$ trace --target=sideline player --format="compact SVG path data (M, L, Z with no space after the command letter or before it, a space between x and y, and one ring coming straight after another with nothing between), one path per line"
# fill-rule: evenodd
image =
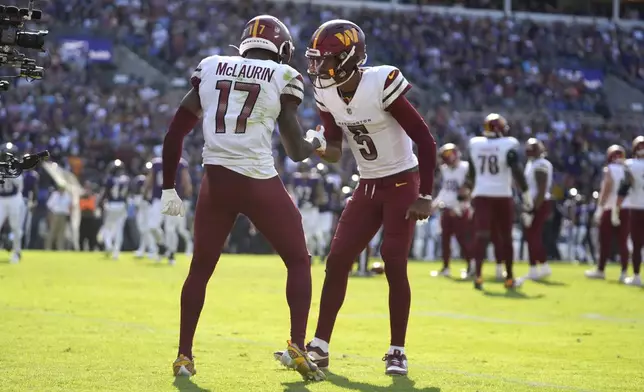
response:
M179 244L179 233L183 225L184 231L187 224L187 219L185 215L179 216L165 216L164 221L165 244L168 257L169 264L174 265L176 261L175 257ZM192 197L192 182L189 173L188 163L185 159L181 158L178 165L176 183L176 189L177 193L182 200ZM188 235L190 242L186 242L186 249L192 248L192 241ZM181 236L186 236L183 232Z
M525 148L528 161L524 171L530 194L533 200L534 210L530 212L523 212L521 216L526 240L528 245L529 261L530 266L527 279L538 280L550 276L552 272L547 262L547 254L544 244L543 238L544 224L552 211L552 207L550 191L553 179L553 166L546 157L546 149L542 142L534 138L529 138Z
M162 209L161 199L163 188L162 158L156 157L151 160L151 167L147 175L143 190L144 195L149 195L150 204L147 215L149 232L155 245L153 248L157 253L153 254L153 259L160 261L160 245L163 244L164 232L162 227L164 223L164 217Z
M23 189L22 194L24 202L23 207L21 228L23 226L23 244L25 249L29 249L32 236L32 229L33 211L37 204L37 199L39 176L38 171L34 170L24 171L22 175L23 179Z
M627 160L625 164L628 169L627 181L621 186L624 188L617 192L622 195L627 193L628 195L625 200L619 200L618 204L627 211L630 217L630 234L633 247L632 252L633 276L625 279L626 285L642 286L640 272L642 261L642 252L644 244L644 136L637 136L632 143L632 158Z
M0 186L0 230L8 218L10 230L12 235L12 250L10 258L10 263L14 264L19 262L21 258L21 249L23 232L22 227L25 204L22 193L24 182L23 175L16 178L6 178Z
M616 239L621 265L620 283L624 283L627 276L629 257L628 241L629 229L629 216L627 210L620 210L617 206L617 198L626 196L626 189L620 189L620 185L626 176L626 172L624 162L626 154L624 148L618 145L611 145L607 151L607 164L604 168L597 208L594 217L599 227L599 262L596 270L589 270L585 272L586 277L593 279L605 279L605 267L610 254L612 253L613 239Z
M306 163L302 162L298 166L298 171L292 174L291 182L287 188L290 188L290 193L294 196L302 218L302 222L308 250L317 251L316 240L316 236L319 224L319 207L323 202L324 195L323 180L320 174Z
M132 182L132 188L130 192L133 204L137 208L136 217L136 223L139 234L139 247L135 253L135 258L142 258L148 251L149 257L153 257L154 255L158 255L157 245L154 241L150 232L149 227L148 216L150 205L149 197L144 193L144 187L146 179L146 175L142 174L135 177ZM147 163L151 166L151 163Z
M440 221L442 234L441 238L443 265L442 269L437 273L431 274L438 276L450 276L450 265L452 237L455 237L459 245L461 256L467 263L467 272L473 271L474 266L470 264L468 229L470 225L467 205L464 205L465 199L464 186L469 167L469 162L460 160L460 153L456 145L448 143L439 148L439 156L443 162L440 167L442 182L441 189L434 202L434 208L442 208Z
M311 281L310 258L306 246L300 214L277 174L272 153L271 136L277 122L287 155L296 162L304 160L317 150L324 151L326 144L323 134L310 130L304 140L296 112L303 98L303 77L288 64L294 49L292 38L286 26L274 16L262 15L249 20L243 31L238 56L210 56L201 61L191 79L192 88L184 98L171 123L163 145L163 178L162 213L169 215L180 215L184 213L182 202L174 189L177 169L185 136L196 126L202 114L205 144L203 151L204 173L195 213L195 247L189 273L184 284L181 297L181 328L178 357L173 364L174 375L189 376L195 374L192 349L195 330L204 303L207 284L219 260L223 246L238 215L243 213L272 245L283 260L287 268L286 296L290 308L291 338L286 351L292 360L290 365L306 379L320 380L325 378L324 374L309 358L303 350L311 298Z
M127 218L127 202L130 185L130 179L124 174L121 161L117 159L113 163L113 174L109 176L105 183L101 194L99 197L99 204L103 205L104 217L102 232L106 252L111 252L113 260L118 260L122 245L125 225Z
M412 87L399 70L393 66L362 67L367 58L364 32L355 24L346 20L332 20L321 25L314 33L306 52L309 65L308 73L313 82L315 98L328 143L326 151L320 155L328 162L337 162L341 159L343 134L347 136L348 142L358 165L360 181L340 218L326 263L326 276L322 291L316 336L307 346L310 356L322 367L329 367L329 345L336 318L345 298L349 274L354 260L367 246L380 227L384 226L381 253L386 266L385 271L389 287L389 300L391 337L390 346L384 357L386 374L407 375L407 360L404 349L411 297L411 293L407 274L407 258L413 237L416 220L427 219L430 214L436 155L436 145L427 125L404 95ZM418 158L413 154L412 145L414 141L418 148Z
M499 250L494 252L505 262L506 269L505 288L512 289L519 286L513 276L513 263L514 253L512 233L514 217L514 204L512 196L513 179L522 192L523 211L531 211L533 207L532 197L529 192L523 170L519 161L518 148L520 143L513 137L508 137L509 127L505 118L493 112L487 116L484 122L483 136L470 139L470 162L468 176L468 182L474 186L472 192L476 235L473 253L476 261L475 289L483 290L482 267L487 247L491 239L495 239L495 249L498 245Z

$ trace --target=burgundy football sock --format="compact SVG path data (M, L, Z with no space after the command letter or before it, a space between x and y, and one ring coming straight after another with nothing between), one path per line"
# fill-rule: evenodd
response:
M312 292L311 273L310 262L308 258L305 262L293 263L288 263L286 291L286 296L290 311L291 325L291 341L296 344L299 348L304 349L307 324L311 301Z
M395 346L404 347L410 309L411 297L411 291L407 274L407 266L406 260L399 261L399 260L394 261L388 260L385 270L386 275L389 286L389 302L390 322L391 340L390 345Z
M315 334L315 337L330 343L332 333L337 316L345 298L348 280L349 270L329 267L336 264L332 259L332 255L327 262L327 268L325 280L323 286L321 298L318 322Z
M183 286L181 297L181 314L180 335L179 348L178 353L185 355L192 359L193 357L192 351L193 341L200 314L204 304L207 284L211 275L203 275L199 273L195 273L191 270Z

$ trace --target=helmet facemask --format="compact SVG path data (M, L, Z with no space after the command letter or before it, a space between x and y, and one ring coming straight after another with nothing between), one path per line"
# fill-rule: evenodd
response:
M332 87L339 87L351 79L361 65L365 63L366 59L356 61L355 51L357 51L354 45L350 51L337 54L332 54L324 55L317 49L307 48L306 55L309 65L307 72L314 87L321 89Z

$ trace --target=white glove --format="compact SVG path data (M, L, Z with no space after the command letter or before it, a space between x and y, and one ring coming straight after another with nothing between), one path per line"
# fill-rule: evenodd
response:
M327 142L324 136L324 127L319 125L318 129L320 130L308 130L306 134L305 140L306 140L311 143L314 139L318 139L319 143L320 143L320 147L315 150L319 152L324 152L326 149Z
M459 217L461 216L463 211L462 210L460 205L457 205L452 208L452 212L457 216Z
M620 212L619 207L614 207L611 211L611 222L613 226L619 226L621 222L620 219Z
M182 201L178 195L175 189L164 189L162 192L161 201L162 207L161 212L166 215L173 216L185 216L185 207Z
M532 214L523 212L521 215L521 218L524 228L530 228L532 223L533 223L534 216Z
M527 191L522 194L522 200L523 210L529 212L531 212L534 208L534 204L532 198L532 197L529 191Z
M601 207L597 207L597 208L594 215L594 220L596 224L598 224L600 223L603 212L603 208Z

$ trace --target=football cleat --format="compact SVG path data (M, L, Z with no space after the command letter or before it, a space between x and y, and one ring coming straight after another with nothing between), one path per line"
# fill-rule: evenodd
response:
M522 285L524 281L522 279L518 279L516 280L512 278L507 278L504 283L504 287L509 290L512 290L518 288Z
M628 278L626 273L624 272L623 271L620 275L619 280L618 278L619 283L625 283L626 279Z
M196 370L194 365L194 361L182 354L179 354L178 358L174 361L173 366L173 372L175 377L188 377L192 376L196 374Z
M605 279L605 274L603 271L595 270L589 270L585 271L585 276L590 279Z
M449 277L451 274L450 268L449 267L445 267L438 271L433 271L429 274L433 277Z
M18 252L13 252L10 259L10 264L16 264L20 262L21 258L21 254Z
M382 360L385 362L385 375L398 375L405 376L408 374L407 359L405 355L399 350L394 350L394 352L385 354Z
M323 351L320 347L312 346L310 342L306 345L306 349L309 359L321 369L326 370L329 366L329 354ZM291 367L291 360L286 351L275 351L274 354L274 358L279 361L286 367Z
M552 275L552 271L551 267L547 264L542 264L539 272L540 278L547 278L551 276Z
M302 376L305 381L321 381L326 379L326 375L322 371L311 359L307 353L299 348L295 343L288 341L287 351L282 356L288 355L290 358L290 362L287 366L297 371ZM281 359L282 364L285 364L286 360L285 359Z
M636 286L640 287L642 286L642 282L640 276L641 275L635 275L632 277L627 277L624 282L627 285L632 286Z
M483 279L481 278L476 278L474 281L474 288L477 290L483 290Z

